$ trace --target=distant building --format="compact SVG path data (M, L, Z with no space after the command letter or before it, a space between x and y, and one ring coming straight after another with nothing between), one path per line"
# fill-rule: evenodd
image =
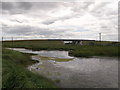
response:
M64 41L64 44L70 44L79 45L83 45L82 42L83 41L77 41L73 40L75 41Z
M72 41L64 41L64 44L72 44Z

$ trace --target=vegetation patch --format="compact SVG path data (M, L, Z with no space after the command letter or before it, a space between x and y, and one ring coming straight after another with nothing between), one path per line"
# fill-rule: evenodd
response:
M72 60L74 59L61 58L52 57L42 56L36 56L41 60L51 60L59 62L66 62Z
M22 41L3 41L2 43L3 47L14 48L23 48L30 49L35 51L44 50L63 50L70 51L69 54L70 55L77 57L85 57L100 56L119 56L118 49L120 46L120 42L115 42L105 41L97 42L99 41L92 42L94 41L83 41L83 45L72 45L74 44L66 45L62 42L64 41L57 41L41 40L22 40L24 41L20 40Z
M93 47L90 46L88 47L82 47L82 48L77 50L73 50L69 51L69 55L77 57L86 57L99 56L109 56L110 57L119 56L118 49L118 47L116 46L102 46L104 47L100 46L91 46Z
M31 59L29 54L24 54L19 52L6 49L3 49L2 52L2 88L12 88L10 89L15 88L56 88L56 87L53 82L53 81L50 80L44 77L29 71L30 70L26 69L27 66L33 64L37 62L32 60Z

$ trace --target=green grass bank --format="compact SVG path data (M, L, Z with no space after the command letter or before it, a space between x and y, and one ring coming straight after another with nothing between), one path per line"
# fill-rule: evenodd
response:
M24 48L34 50L65 50L69 51L69 55L77 57L84 57L99 56L119 56L118 49L120 47L120 43L111 42L105 41L107 42L103 41L105 42L83 42L84 45L80 46L82 45L67 45L63 44L63 41L56 41L40 40L22 40L24 41L20 40L22 41L4 41L3 43L3 47L19 48Z
M55 87L54 82L50 81L52 80L46 79L46 78L35 73L33 73L27 69L27 66L33 64L37 62L38 61L34 61L30 58L30 54L26 54L15 51L10 50L6 49L3 48L2 51L2 88L56 88L56 85Z

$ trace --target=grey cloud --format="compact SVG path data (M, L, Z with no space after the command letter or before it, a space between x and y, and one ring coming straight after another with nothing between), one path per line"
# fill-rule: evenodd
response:
M14 20L10 20L13 22L23 23L24 22L16 19Z
M4 25L3 30L4 33L13 34L24 34L28 33L32 31L32 28L30 27L24 26L20 27L22 26L11 27L7 27L9 26L5 27Z
M63 21L69 19L71 19L77 16L81 16L87 11L89 6L92 4L94 4L94 2L76 2L78 3L74 2L71 2L67 3L59 3L60 5L68 8L70 7L72 12L70 15L68 15L61 17L59 17L55 18L57 17L49 19L42 22L42 23L47 25L55 23L57 21Z
M60 3L56 2L34 2L31 4L35 7L34 8L42 10L48 10L56 8L60 6Z
M98 11L102 8L103 8L111 2L101 2L98 4L95 3L91 5L94 5L93 9L91 11L93 12Z
M43 35L47 37L52 36L58 36L58 37L66 32L65 31L64 29L59 30L59 29L52 30L48 28L36 28L36 30L32 33L35 35L39 35L37 36L42 35Z
M28 12L28 9L29 11L32 6L32 4L28 2L2 2L2 10L3 14L7 11L11 14L19 14Z
M42 22L42 23L47 25L55 23L56 20L57 22L57 19L52 19L50 20L46 20Z
M51 9L56 9L60 10L57 8L62 7L66 7L67 5L67 9L69 7L71 7L71 11L72 9L73 13L70 14L72 15L68 15L61 17L54 18L54 17L50 19L43 21L42 23L47 25L52 24L59 20L65 21L63 20L69 19L76 16L77 15L79 15L84 14L85 10L84 9L88 8L89 5L93 4L93 2L88 2L84 3L86 2L82 3L81 2L79 3L80 2L76 3L70 2L71 3L56 2L16 2L18 3L14 2L4 2L3 5L3 9L4 9L3 11L4 13L4 10L7 10L11 13L13 14L26 13L27 13L30 8L31 10L29 11L33 11L31 12L38 10L40 11L41 10L45 12L41 14L46 14L46 10L51 11ZM81 11L81 7L82 9L84 11ZM37 13L36 11L35 13Z
M73 32L71 29L69 33L67 30L61 29L62 30L57 29L53 30L46 28L39 28L41 24L41 23L44 24L42 27L45 25L50 25L55 23L55 25L60 24L55 22L60 21L62 21L67 20L73 18L81 18L87 13L94 17L97 19L95 24L91 25L88 25L87 28L90 32L90 34L93 28L96 33L100 31L103 32L109 35L105 38L108 39L110 36L111 38L112 41L113 37L115 39L113 35L112 38L109 34L111 31L116 32L116 28L115 27L113 27L117 25L116 20L117 20L116 16L117 14L115 10L111 10L106 7L109 3L109 2L100 3L97 5L96 6L94 2L81 2L73 3L71 2L67 3L57 2L59 3L53 2L20 2L5 2L2 7L3 11L4 12L8 12L11 14L16 14L21 13L21 15L32 18L34 19L27 19L30 20L38 20L38 22L33 23L37 25L40 20L40 25L35 27L32 27L32 25L28 26L24 26L23 24L18 24L22 26L17 26L3 25L3 33L6 33L6 35L31 35L31 36L33 35L49 37L71 37L73 38L79 36L79 33L78 35L76 30L76 32ZM55 13L61 9L64 9L65 11L65 8L71 8L69 9L73 12L68 15L63 16L59 17L53 17L56 15L50 16L49 15L50 13L54 14L55 11ZM7 20L11 22L14 24L14 22L22 23L23 21L27 24L25 25L29 25L29 23L23 19L26 19L24 18L23 18L18 16L20 19L21 20L14 18L14 15L12 21L11 19ZM89 34L85 34L84 37L90 36L91 38L93 33L91 35ZM93 6L92 10L90 10L90 7ZM33 15L38 15L37 19L35 18L37 17ZM85 24L87 25L87 21L86 19ZM68 29L66 24L65 28ZM34 22L30 21L30 24ZM82 26L82 27L86 27L86 26ZM79 29L77 30L81 32ZM68 27L70 27L69 24ZM6 14L8 13L3 13ZM41 22L42 20L43 22ZM16 25L18 25L17 23ZM78 27L77 25L76 27ZM12 18L12 15L11 16ZM43 16L45 17L42 17ZM50 19L47 19L48 18ZM8 23L9 25L9 22ZM63 23L64 25L64 22ZM54 28L54 25L53 26ZM58 26L59 28L59 25ZM55 27L56 29L56 26Z
M35 9L35 11L38 10L42 10L43 11L48 10L55 9L60 6L63 5L57 2L2 2L2 6L3 12L4 14L6 10L7 11L11 14L25 13L30 11L30 10L34 12Z
M82 12L80 13L85 12L90 8L88 7L92 5L96 2L79 2L72 4L72 9L70 10L73 10L75 12Z
M13 9L14 5L13 7L13 3L7 2L2 2L2 9L5 10L9 10Z
M29 2L19 2L19 8L22 8L26 10L30 9L32 6L33 5Z
M65 30L64 29L58 30L60 29L53 30L46 28L31 27L29 26L21 26L9 27L5 25L3 27L3 31L2 32L7 34L10 35L23 35L24 36L29 35L33 36L31 35L35 35L40 36L38 35L42 36L41 35L46 37L53 36L58 36L58 37L63 34L65 34Z
M74 18L77 14L71 14L73 15L68 15L61 17L59 17L55 18L57 17L49 19L42 22L42 24L50 25L51 24L55 23L57 21L64 21L65 20Z
M116 13L117 9L116 11L110 10L112 9L107 8L107 5L111 4L113 2L101 2L98 4L95 3L93 4L91 6L93 5L94 7L90 10L89 8L88 12L92 14L93 16L100 17L100 18L104 16L105 15L110 15L108 16L118 14ZM90 7L90 6L89 6L89 7Z

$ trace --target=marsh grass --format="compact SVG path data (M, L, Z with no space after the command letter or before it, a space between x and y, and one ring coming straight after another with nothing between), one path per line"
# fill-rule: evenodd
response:
M64 62L69 61L74 59L62 58L51 57L43 56L35 56L37 57L41 60L51 60L59 62Z
M36 61L31 60L29 56L29 54L25 54L15 51L4 49L3 48L2 64L3 62L2 71L2 88L54 88L56 87L52 81L48 79L45 78L45 77L35 74L31 72L27 69L25 68L29 65L33 65L32 64L36 63Z
M56 41L40 40L22 40L24 41L20 40L22 41L13 41L15 42L8 41L4 41L3 43L3 47L16 48L22 48L31 49L36 51L43 50L64 50L69 51L69 55L79 57L84 57L99 56L119 56L118 49L120 47L120 43L115 43L115 44L112 42L105 41L103 42L95 42L93 45L93 42L84 41L83 43L85 44L83 46L79 45L66 45L62 42L64 41Z
M99 56L105 56L114 57L119 56L118 49L118 47L116 46L103 46L105 47L97 46L91 46L93 47L90 46L88 47L82 47L81 49L69 51L69 55L77 57L86 57Z
M119 46L113 45L112 46L111 42L104 42L105 45L101 46L100 44L99 46L99 42L96 42L96 44L91 43L91 45L82 45L84 46L76 45L64 45L62 41L49 41L31 40L25 40L23 41L12 41L14 42L8 41L3 41L2 46L3 47L2 54L2 74L2 87L5 88L54 88L56 87L53 82L47 79L42 76L35 74L27 70L26 67L33 64L37 62L30 59L30 54L25 54L15 51L4 49L5 48L23 48L35 50L65 50L69 51L69 55L77 57L84 57L101 56L110 56L114 57L119 56L119 54L118 50ZM62 59L56 58L52 60L59 61L68 61L71 59ZM41 56L40 58L44 60L46 60L50 58L51 57L45 57ZM89 42L84 42L87 43ZM58 80L57 82L59 82Z

